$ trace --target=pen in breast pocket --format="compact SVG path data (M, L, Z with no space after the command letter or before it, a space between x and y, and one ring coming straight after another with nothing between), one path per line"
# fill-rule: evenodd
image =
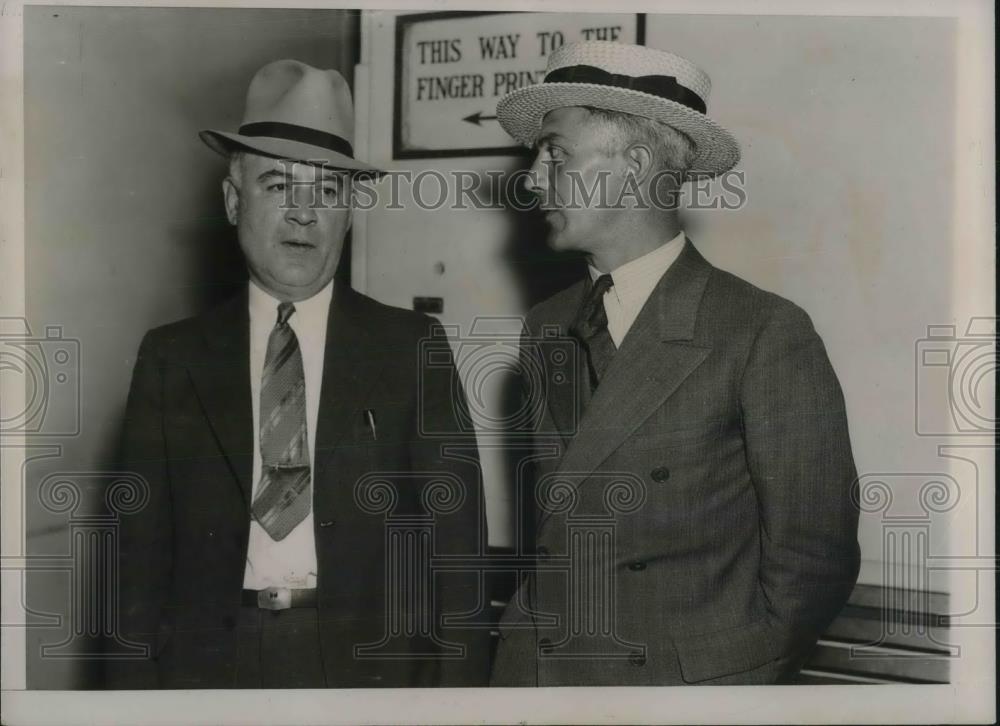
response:
M365 418L370 429L372 434L373 440L377 440L377 436L375 412L374 409L365 409L364 412Z

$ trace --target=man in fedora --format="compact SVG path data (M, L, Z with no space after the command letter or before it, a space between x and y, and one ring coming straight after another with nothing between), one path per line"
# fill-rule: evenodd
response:
M474 573L430 573L407 540L407 529L387 529L386 517L409 517L424 549L438 555L476 555L487 540L478 462L474 445L459 458L441 455L448 439L425 440L420 431L458 432L466 404L452 364L423 368L419 342L431 335L433 321L422 314L388 307L357 293L334 276L351 219L350 188L357 176L378 171L352 156L353 109L348 85L340 73L282 59L260 69L249 86L244 122L237 133L202 131L204 143L231 160L223 186L226 215L236 230L251 279L243 293L213 311L150 331L140 345L127 406L122 447L122 470L140 473L148 485L145 507L121 520L118 637L149 648L149 660L108 662L108 685L114 688L256 688L478 685L488 678L488 631L478 627L479 587Z
M850 495L855 474L842 393L824 348L806 313L792 303L710 265L684 234L673 200L685 178L720 175L737 164L740 149L733 136L705 114L710 78L690 62L667 52L616 43L590 42L565 46L551 55L544 82L509 93L498 105L498 119L514 138L538 150L528 183L541 198L552 248L586 253L590 276L531 309L525 324L532 338L555 328L579 342L579 360L545 355L541 345L526 348L527 364L568 385L549 385L536 430L537 455L534 470L536 567L520 584L503 615L491 683L502 686L765 684L789 681L852 591L859 565L856 510Z

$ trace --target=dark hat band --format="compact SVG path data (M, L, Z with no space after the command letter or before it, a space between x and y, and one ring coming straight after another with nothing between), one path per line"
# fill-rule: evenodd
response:
M256 122L243 125L239 130L239 134L251 137L265 137L278 138L307 144L331 150L353 159L353 147L346 139L337 135L314 129L293 124L278 122Z
M546 75L543 82L548 83L585 83L617 87L646 93L679 103L703 114L708 110L703 98L687 87L680 85L675 77L671 76L652 75L636 77L611 73L597 67L585 65L574 65L553 70Z

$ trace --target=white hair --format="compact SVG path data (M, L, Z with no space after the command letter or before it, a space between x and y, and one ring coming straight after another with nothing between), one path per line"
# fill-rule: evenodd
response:
M630 114L592 107L584 107L590 112L592 117L600 126L605 135L607 153L614 153L623 149L633 143L643 143L652 149L654 157L654 165L657 170L686 171L691 168L695 157L695 144L687 135L668 125L658 121Z
M228 159L229 175L236 187L240 188L242 184L242 165L245 152L239 149L230 152Z

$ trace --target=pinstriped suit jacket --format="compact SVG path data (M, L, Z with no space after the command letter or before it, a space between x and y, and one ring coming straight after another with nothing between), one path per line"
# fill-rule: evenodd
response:
M578 376L572 357L546 355L544 343L532 344L546 326L557 326L564 335L588 289L582 281L535 307L528 316L525 354L546 373L546 402L538 419L532 475L538 567L522 582L503 615L491 683L499 686L745 684L777 683L790 678L849 596L858 572L857 513L850 494L856 476L841 389L821 341L806 314L794 304L713 267L687 242L679 258L658 283L583 413L573 381Z

